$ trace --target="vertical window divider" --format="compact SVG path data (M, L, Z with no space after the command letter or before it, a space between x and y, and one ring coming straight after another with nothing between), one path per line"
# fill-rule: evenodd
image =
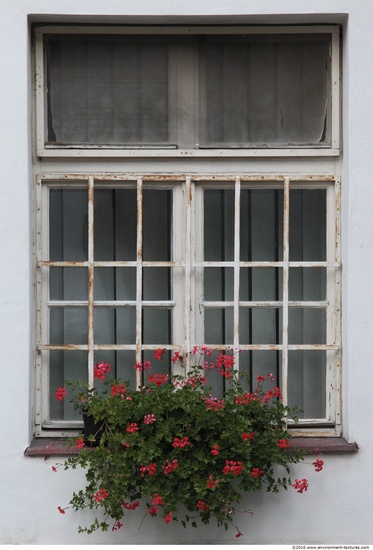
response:
M40 429L41 421L40 413L44 404L48 419L50 415L50 403L46 392L41 391L43 387L43 358L40 346L42 342L43 324L43 316L45 316L45 312L43 312L43 278L42 269L39 263L43 256L43 210L42 208L43 200L42 178L40 174L36 178L35 198L36 202L36 239L34 239L36 246L35 250L36 254L36 309L36 349L35 374L35 388L36 386L35 402L36 410L39 411L36 416L36 424ZM47 375L49 379L49 369L47 369Z
M241 182L240 177L236 177L235 184L235 218L234 225L235 223L234 232L234 352L237 352L239 347L239 296L240 274L240 200ZM239 354L237 354L236 363L238 370L239 368Z
M137 180L137 246L136 269L136 362L141 362L142 352L142 274L142 259L143 237L143 182L141 176ZM142 373L138 370L136 370L136 384L137 388L140 388L142 384Z
M94 371L93 367L94 363L94 177L89 175L88 182L88 383L90 387L93 387L94 381Z
M282 392L285 405L288 405L288 324L289 284L289 221L290 199L290 178L286 177L284 180L284 215L283 230L283 319L282 342Z
M341 412L342 408L342 402L341 387L342 383L341 366L342 357L341 356L341 312L341 256L340 237L341 219L341 178L336 176L334 184L334 191L335 195L334 199L335 209L335 252L334 261L338 263L338 267L335 276L335 294L334 298L335 304L334 316L335 330L335 337L334 342L339 346L336 353L335 364L335 384L338 389L335 395L335 421L340 425L342 421L342 416Z
M184 302L185 326L185 367L188 372L190 364L191 336L191 291L190 284L185 284L191 280L191 260L192 248L191 244L192 240L191 214L192 194L192 184L191 177L187 175L185 183L185 198L186 202L185 225L186 240L185 243L185 279L184 288L185 298Z
M35 240L36 244L36 264L37 270L36 274L37 294L37 320L38 320L36 328L36 341L37 349L39 349L42 339L42 271L39 263L43 256L43 250L42 229L43 225L42 216L42 179L39 174L36 179L36 196L35 198L37 206L36 215L36 231L37 235Z

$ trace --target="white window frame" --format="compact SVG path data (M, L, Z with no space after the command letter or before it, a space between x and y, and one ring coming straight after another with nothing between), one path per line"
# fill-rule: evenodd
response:
M207 307L234 307L234 340L231 344L235 349L250 350L277 350L282 352L282 378L284 402L287 403L288 350L325 350L327 354L326 416L324 420L302 420L303 433L314 434L312 427L325 434L333 434L340 424L340 405L335 388L340 382L340 300L339 211L335 205L339 204L340 182L333 176L300 175L294 176L253 175L231 176L224 175L224 189L229 185L235 189L235 223L234 260L230 262L218 262L198 261L202 219L196 220L196 207L201 214L201 200L203 188L213 183L216 189L216 175L173 176L174 183L173 220L173 260L165 262L146 262L141 259L142 239L142 189L147 185L170 189L170 175L152 175L122 176L111 174L72 175L45 174L37 176L37 234L44 237L38 239L36 263L38 296L37 343L37 372L38 388L48 388L48 352L54 350L80 350L88 352L88 383L93 385L94 352L98 350L135 350L137 362L141 362L142 350L155 350L159 345L142 345L141 340L141 318L143 305L155 305L174 308L174 344L165 347L170 350L182 350L185 357L193 345L200 343L199 334L203 333L203 321L201 312L195 312L195 305L202 293L200 281L200 269L208 266L221 267L232 267L234 271L234 302L209 302ZM283 186L284 200L283 260L277 262L239 261L239 214L241 185L262 186L263 183ZM102 188L105 182L115 185L122 183L136 185L138 209L137 224L137 260L128 262L112 261L95 261L93 256L94 244L94 187ZM94 307L98 305L94 300L94 269L100 267L135 267L137 274L137 292L135 302L100 302L98 306L110 306L123 307L136 305L136 344L115 344L99 345L94 343ZM74 186L88 188L88 260L75 262L65 261L49 261L48 256L48 188L68 188ZM300 189L327 189L327 261L289 261L289 193L292 185ZM277 345L269 344L252 344L242 345L239 341L239 308L243 305L253 307L281 307L283 312L282 343ZM239 302L239 285L240 269L244 267L281 268L283 272L283 299L277 302ZM73 307L88 306L88 343L80 345L62 344L48 344L49 321L48 310L52 307ZM288 310L293 307L318 307L327 311L327 340L325 344L288 344ZM88 301L50 301L46 268L51 267L83 267L88 269ZM290 302L288 292L289 268L327 268L327 301ZM179 282L173 285L176 292L171 301L151 303L142 301L141 269L148 266L173 267L173 278L179 277ZM76 422L48 421L48 391L41 391L39 405L44 412L40 427L55 429L78 427ZM141 386L141 378L138 372L137 385ZM182 282L178 270L183 269ZM211 348L222 349L221 344ZM192 279L193 285L184 284ZM179 223L181 210L184 215Z
M36 148L38 157L77 158L90 157L99 158L103 157L114 158L149 158L155 156L159 158L211 158L280 157L315 156L319 157L338 156L340 144L340 72L339 38L340 29L337 25L318 26L267 26L250 27L246 26L234 27L223 26L215 27L195 26L181 27L111 27L43 26L35 29L36 96ZM133 147L129 146L71 145L46 145L46 134L47 120L45 94L46 88L46 82L44 76L44 65L43 36L48 33L55 34L144 34L148 33L163 35L182 34L189 35L212 34L271 34L327 33L332 35L331 54L331 97L332 107L328 114L331 118L330 125L331 141L330 145L289 147L284 146L263 148L251 148L247 149L231 148L215 149L211 148L180 148L176 149L171 146L150 146ZM197 94L196 85L191 82L190 89L186 92ZM190 125L186 119L180 124ZM177 91L185 94L185 89Z
M275 265L285 271L282 306L287 310L300 304L289 302L286 275L291 267L326 267L331 274L327 279L328 302L320 303L316 306L327 310L327 345L288 345L286 332L287 318L285 313L283 323L284 331L282 344L270 348L279 350L308 349L324 349L327 354L326 418L322 421L302 421L300 429L294 427L293 434L300 436L339 436L342 432L341 403L341 370L340 191L341 154L340 145L340 91L339 26L260 27L150 27L130 27L40 26L35 29L35 101L34 110L35 130L34 139L35 209L36 322L35 419L34 435L38 437L71 435L81 428L80 423L49 421L48 397L49 379L46 357L49 350L62 348L47 343L45 336L48 332L48 287L45 275L47 268L57 263L48 261L48 188L54 184L65 186L84 185L91 195L95 183L115 182L120 186L125 183L135 186L139 189L150 182L163 188L176 189L174 207L181 226L172 228L184 236L182 256L174 249L174 260L168 265L183 270L183 281L193 281L190 285L176 284L177 293L171 297L179 309L184 326L175 327L175 345L166 346L171 350L190 350L193 344L202 344L197 335L200 329L196 323L196 298L200 290L198 278L191 276L205 264L198 261L198 240L193 237L202 231L202 219L196 219L195 202L201 204L200 190L203 186L224 183L236 189L236 235L239 230L238 201L240 186L264 183L282 186L287 197L290 186L296 182L307 188L327 188L327 205L328 225L326 262L289 262L288 250L284 250L283 260ZM46 122L44 96L43 33L100 33L104 32L129 33L204 33L244 32L312 33L323 32L332 33L332 82L331 147L260 149L147 149L80 147L45 147L44 140ZM88 345L79 347L89 352L89 382L93 382L93 355L96 348L93 339L93 290L90 286L89 301L89 334ZM234 262L235 293L233 305L237 327L239 299L238 293L239 269L243 267L260 267L263 262L238 262L238 244L236 239ZM93 258L93 241L90 240L88 262L82 262L92 276L94 268L111 262L95 262ZM284 353L282 367L284 384L287 376L287 361ZM138 258L134 265L140 274L145 263ZM93 228L93 202L89 211L91 233ZM141 358L141 342L137 342L135 348L137 356ZM137 291L137 311L141 310L141 294ZM284 222L284 246L287 242L288 225ZM301 307L315 307L315 303L303 303ZM263 307L260 303L247 303L246 306ZM242 348L253 349L259 346L247 345ZM271 262L264 262L263 267L270 267ZM238 343L238 334L235 330L235 343ZM119 346L103 346L108 350ZM268 304L264 307L274 307L279 304ZM63 267L65 262L56 262Z

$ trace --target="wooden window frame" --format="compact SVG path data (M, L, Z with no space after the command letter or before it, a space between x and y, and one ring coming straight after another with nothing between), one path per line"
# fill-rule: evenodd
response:
M164 346L171 351L182 350L189 361L187 353L196 344L200 344L201 326L197 325L196 296L199 292L198 271L205 266L232 267L234 271L234 293L233 304L234 316L234 348L246 350L277 350L282 352L282 364L281 368L284 400L287 404L288 350L324 350L327 355L326 394L326 418L302 420L294 433L305 435L341 435L340 373L341 355L340 334L340 259L339 228L340 180L333 175L255 175L251 174L225 175L219 180L215 174L186 175L146 174L134 176L111 174L59 174L43 173L36 176L37 228L37 247L36 251L37 285L36 373L39 419L36 435L40 436L47 430L50 435L64 434L66 430L79 428L80 423L75 421L50 421L49 416L49 397L48 352L55 350L80 350L88 353L88 383L93 385L94 352L100 350L134 350L137 361L141 362L142 351L156 349L159 345L143 345L141 339L141 319L144 302L142 298L141 275L143 267L168 267L184 272L174 287L175 294L170 302L144 303L149 306L159 305L174 308L174 343ZM239 261L240 189L246 185L262 188L268 186L282 187L284 195L283 259L276 262ZM136 314L136 343L132 345L122 344L96 344L94 340L94 270L102 267L135 267L137 275ZM124 185L136 186L137 192L137 260L128 262L94 260L94 187L116 188ZM240 270L247 267L280 268L283 272L283 294L281 302L244 302L247 307L281 307L283 312L282 344L241 344L239 340L239 284ZM48 255L48 189L57 188L85 187L88 191L88 259L84 261L50 261ZM292 186L305 189L326 189L327 213L326 261L289 261L289 194ZM230 262L210 262L198 261L198 236L201 232L201 193L204 187L223 185L235 189L235 228L234 259ZM142 189L151 186L158 188L174 189L173 244L173 260L165 262L145 262L141 258L142 240ZM56 307L88 306L88 343L80 345L48 343L49 309ZM327 341L323 344L288 344L288 310L293 307L326 309L327 317ZM52 267L83 267L88 269L88 302L51 301L49 296L47 270ZM290 302L288 292L289 268L327 268L331 273L327 278L327 296L325 301ZM135 304L124 302L99 302L100 306L123 307ZM209 302L209 307L221 307L221 303ZM210 346L216 349L224 349L224 345ZM143 383L138 373L137 386Z
M340 151L340 47L339 43L340 27L335 25L315 26L258 26L254 27L244 26L220 26L216 27L196 26L175 27L135 26L131 27L71 26L39 26L35 28L36 119L36 155L41 158L155 158L217 158L316 157L329 157L338 156ZM200 148L197 144L195 148L168 146L136 146L78 145L46 145L47 119L45 95L46 86L45 69L45 57L43 45L43 35L48 34L147 34L169 35L232 34L250 33L255 34L288 34L327 33L332 35L331 54L331 108L329 112L331 141L330 145L310 146L288 146L284 145L255 148ZM186 90L180 89L175 82L177 93L191 98L192 103L198 104L196 86L192 79ZM187 128L188 140L192 139L193 130L190 126L190 121L181 116L177 123ZM171 121L171 133L176 134L175 124ZM193 122L196 130L198 123L196 115Z

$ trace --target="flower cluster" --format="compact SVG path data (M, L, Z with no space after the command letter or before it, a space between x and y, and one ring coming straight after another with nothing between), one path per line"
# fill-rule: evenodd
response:
M324 461L320 459L318 459L312 463L315 468L316 473L317 472L322 471L324 463Z
M292 485L293 488L297 490L298 493L302 493L308 490L308 483L307 479L303 478L304 479L295 479L294 483Z
M165 475L169 474L173 472L178 469L179 465L178 466L178 461L179 460L175 459L171 462L168 461L162 468Z
M156 465L156 463L152 463L146 466L141 466L139 469L143 477L144 477L146 473L149 476L154 476L157 470Z
M211 451L211 454L215 456L218 456L219 454L219 447L218 445L214 445Z
M139 427L138 429L137 423L129 423L128 425L127 423L126 431L130 433L134 433L138 431Z
M106 489L101 489L97 491L92 495L93 500L94 500L98 503L108 498L108 493Z
M110 372L111 368L109 364L102 362L97 364L96 364L94 368L94 378L97 379L104 381L106 373Z
M241 434L241 437L245 442L255 438L255 433L253 432L249 432L251 433L245 433Z
M129 510L135 510L139 505L140 507L140 500L139 502L138 500L131 503L129 503L123 502L122 505L123 508Z
M148 376L148 383L151 384L153 383L154 384L159 387L160 385L165 384L167 383L168 379L168 375L166 374L160 374L156 373L158 374Z
M154 415L155 414L148 414L144 416L144 424L149 425L154 424L152 423L156 422L156 419Z
M123 384L113 384L111 388L111 394L112 396L119 395L123 399L128 392L128 391L125 385Z
M224 409L224 401L225 400L212 397L208 397L210 398L205 398L204 401L206 406L206 410L215 410Z
M137 371L142 372L143 368L145 370L150 370L151 366L151 362L150 361L146 361L142 363L138 362L134 365L134 367Z
M174 447L183 448L186 446L190 445L190 443L188 438L187 436L181 438L175 437L173 442L172 445Z
M226 463L223 469L223 474L227 474L232 473L236 476L239 476L242 472L244 468L241 461L235 462L237 461L227 460L226 459Z
M187 513L180 520L184 528L190 522L196 527L196 518L207 524L214 518L219 526L237 528L237 538L243 535L234 522L236 507L244 493L264 489L275 492L291 485L299 494L308 490L308 479L291 479L289 467L303 459L302 451L290 445L290 434L287 428L287 417L296 420L297 410L291 409L282 402L282 395L272 374L260 376L252 382L236 368L235 352L228 349L216 352L207 346L193 346L191 357L197 362L186 376L147 372L146 385L136 391L128 382L109 378L110 365L102 362L95 365L94 378L100 381L99 389L71 383L74 405L93 420L94 432L73 438L73 444L79 452L65 461L65 468L84 467L87 482L85 489L73 493L69 507L77 510L100 507L100 520L96 518L89 527L80 527L81 532L90 533L97 529L116 531L122 527L124 515L137 509L144 500L148 509L143 519L160 515L165 524L179 521L179 509L186 509ZM208 385L214 370L228 381L224 397L214 395L214 389ZM188 353L168 351L172 364L183 362ZM158 362L166 356L167 348L159 348L154 351L153 358ZM136 371L151 371L150 361L134 364ZM57 388L55 396L60 401L67 396L67 388ZM312 463L316 472L320 472L325 464L320 457ZM57 507L60 513L64 515L67 508ZM282 477L277 473L283 469Z
M56 400L61 401L66 397L67 393L67 389L64 387L58 387L55 392L55 396Z

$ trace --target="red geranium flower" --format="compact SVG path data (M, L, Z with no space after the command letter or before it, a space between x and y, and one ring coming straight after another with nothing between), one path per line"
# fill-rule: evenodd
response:
M182 439L175 437L173 442L172 445L174 447L184 448L186 446L190 445L190 443L188 437L184 437L180 438Z
M156 349L153 356L156 360L160 360L163 356L165 354L166 350L165 348L159 348L157 349Z
M292 485L293 488L297 490L298 493L302 493L308 490L308 482L307 480L303 478L302 480L296 479L295 480L295 481Z
M203 511L205 511L209 509L209 506L202 500L198 500L197 504L197 508L198 508Z
M94 377L95 379L99 379L103 381L105 378L105 374L111 370L110 366L111 365L103 362L99 363L97 363L94 368Z
M85 444L83 439L82 438L78 438L75 442L75 448L77 449L81 449L85 447Z
M253 468L251 472L250 471L250 476L257 478L261 477L264 473L264 471L258 468Z
M172 516L173 512L171 510L163 519L166 524L167 524L172 520Z
M218 445L214 445L212 451L211 449L211 454L213 454L215 456L219 455L219 447Z
M101 489L92 495L92 497L96 502L100 503L101 501L106 499L109 495L106 489Z
M139 429L137 425L137 423L128 423L127 426L126 431L130 433L135 433Z
M57 388L55 392L55 398L59 401L63 400L67 394L67 389L64 387L59 387L61 388Z
M318 472L322 470L323 469L324 461L320 459L317 459L316 461L312 463L315 468L315 471Z
M251 439L254 439L255 435L254 432L249 432L251 433L243 433L241 436L241 437L245 442Z

